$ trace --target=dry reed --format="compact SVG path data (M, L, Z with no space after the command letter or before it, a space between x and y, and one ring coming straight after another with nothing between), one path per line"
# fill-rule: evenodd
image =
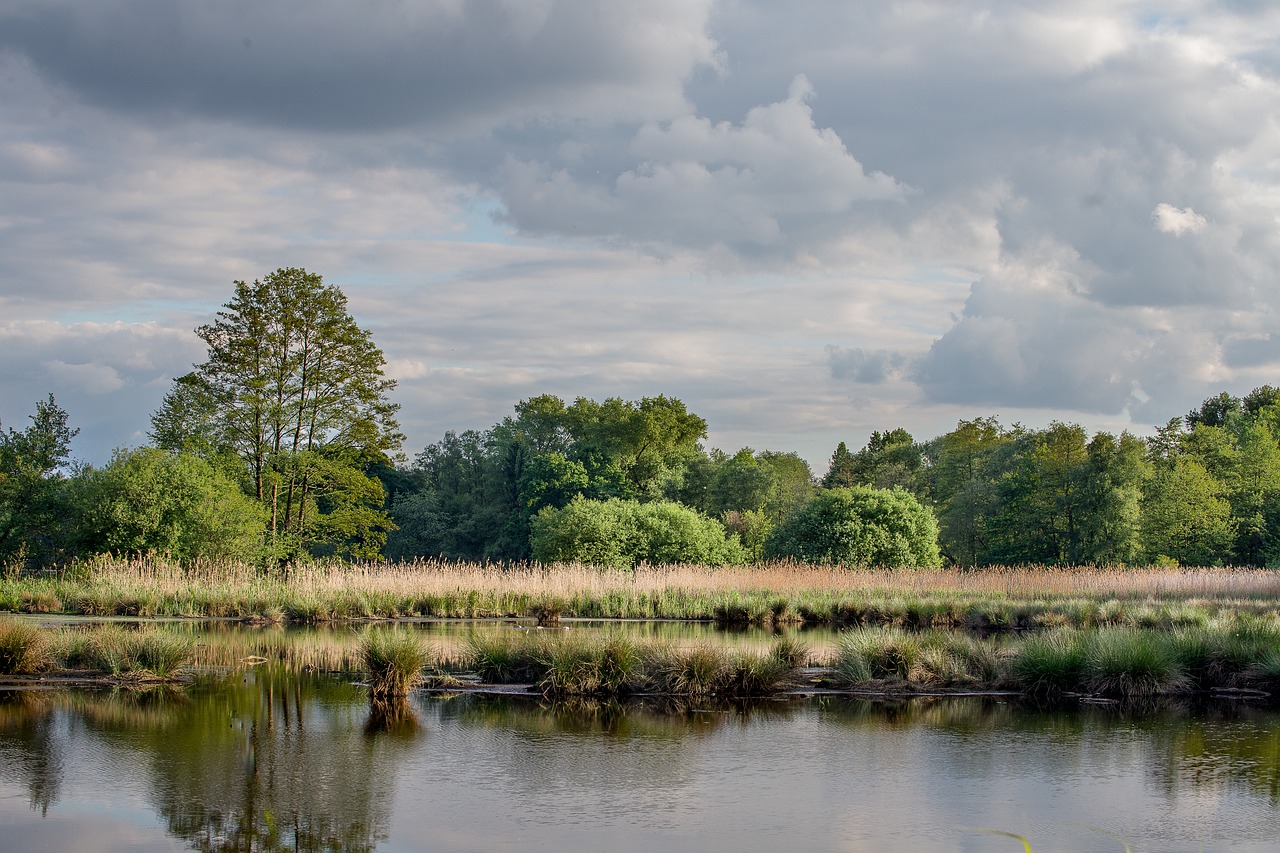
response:
M552 612L570 617L723 619L727 621L776 623L788 621L989 627L1111 623L1186 624L1204 616L1176 610L1181 605L1219 610L1269 611L1280 605L1280 572L1250 569L1080 568L1016 567L962 571L951 569L885 570L821 567L785 562L736 567L682 565L613 570L578 564L518 565L422 560L393 563L313 563L291 568L287 574L264 574L251 564L203 560L184 566L159 558L101 558L58 573L0 579L0 610L69 612L87 615L186 616L249 618L294 622L360 618L528 616Z

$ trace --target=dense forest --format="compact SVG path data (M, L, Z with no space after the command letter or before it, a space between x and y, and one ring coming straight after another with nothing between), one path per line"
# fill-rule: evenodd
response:
M1224 392L1146 437L1088 432L1069 422L1033 429L987 417L961 421L949 433L921 442L901 428L874 433L857 452L840 443L820 479L796 452L706 449L707 423L678 400L663 395L634 401L530 397L486 431L450 432L406 462L380 350L349 315L342 292L301 269L281 269L252 284L237 281L235 295L214 322L195 330L208 346L208 359L177 381L152 419L149 446L120 450L100 469L71 462L70 445L77 432L52 396L38 403L26 429L0 429L0 564L11 570L65 563L103 552L167 554L173 558L228 557L277 566L317 556L406 559L421 556L494 561L581 561L625 567L641 562L737 563L778 558L853 565L1133 564L1274 566L1280 563L1280 390L1264 385L1240 399Z

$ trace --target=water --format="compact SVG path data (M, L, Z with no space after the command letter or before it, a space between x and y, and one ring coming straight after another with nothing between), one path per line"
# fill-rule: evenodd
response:
M983 829L1024 835L1036 851L1157 850L1275 850L1280 833L1280 714L1239 704L1123 711L1112 706L1038 710L994 699L933 699L886 703L831 697L737 707L570 703L554 705L527 698L417 695L388 717L372 714L364 689L342 678L281 665L259 665L202 678L181 692L35 691L0 693L0 850L521 850L700 851L1023 850L1021 842Z

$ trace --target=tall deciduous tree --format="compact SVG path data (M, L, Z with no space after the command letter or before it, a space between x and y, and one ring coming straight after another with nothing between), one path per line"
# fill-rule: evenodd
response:
M206 441L215 452L234 454L242 463L247 489L266 509L268 537L283 558L318 546L357 556L376 556L391 523L382 509L382 484L363 473L370 465L387 462L387 454L400 446L394 405L386 397L396 384L384 376L384 355L350 314L342 291L300 268L279 269L253 284L235 281L235 294L213 322L195 330L208 347L208 359L178 381L153 419L152 439L166 449L198 449ZM192 433L207 430L207 439Z
M942 553L952 562L962 566L972 566L981 563L989 548L987 523L997 510L996 493L997 457L1016 440L1020 430L1006 431L993 416L958 422L956 429L928 443L927 453L933 463L929 469L930 489L938 507Z
M1236 533L1229 503L1221 497L1222 486L1201 464L1189 457L1176 458L1171 464L1157 466L1147 485L1142 506L1142 536L1148 559L1171 558L1181 565L1192 566L1210 565L1222 562Z

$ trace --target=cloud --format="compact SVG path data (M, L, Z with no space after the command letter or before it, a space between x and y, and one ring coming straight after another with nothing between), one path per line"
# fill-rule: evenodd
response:
M120 390L127 384L114 367L105 364L88 362L89 363L70 364L59 359L54 359L41 364L50 380L51 384L92 395L106 394Z
M1102 304L1087 295L1088 266L1065 247L1049 245L1018 261L1008 259L973 286L961 317L916 363L913 377L929 401L992 407L1073 411L1092 415L1127 416L1156 423L1174 400L1196 399L1227 376L1215 331L1196 324L1199 308L1118 308Z
M0 420L9 425L21 425L34 410L36 402L52 393L69 415L70 425L82 430L72 447L77 458L103 463L115 446L144 444L151 414L169 389L172 377L189 371L192 363L203 358L203 346L187 328L166 328L154 323L96 322L14 321L0 323L0 363L5 364L6 379L0 399Z
M618 174L610 186L596 178L580 179L570 167L553 169L547 164L508 159L502 196L507 211L502 218L529 234L555 233L706 251L721 248L750 255L778 255L788 259L842 236L859 215L862 205L902 200L909 190L881 172L868 173L832 130L816 128L809 103L814 91L802 75L793 81L786 100L751 108L740 125L688 114L662 124L648 123L641 127L627 148L640 162Z
M1167 203L1158 204L1152 214L1157 230L1177 236L1199 233L1205 229L1208 223L1207 219L1190 208L1181 209Z
M884 350L867 351L861 348L840 348L829 345L826 349L832 377L838 380L849 380L861 384L879 385L902 374L903 369L908 363L908 358L901 353Z
M330 131L395 128L426 124L438 127L487 126L548 114L598 121L668 116L683 110L682 80L697 68L717 66L716 46L704 31L710 0L493 0L408 2L373 0L356 6L334 0L282 0L270 3L242 2L212 5L194 0L104 0L87 5L73 0L15 0L0 11L0 47L27 58L44 75L93 104L166 121L176 116L230 119L239 122Z
M298 264L343 287L358 320L386 351L411 449L451 428L487 427L530 394L676 394L712 423L713 441L803 449L819 464L836 442L900 424L916 434L988 411L1144 427L1225 388L1239 394L1274 372L1280 272L1280 48L1280 7L1188 0L1175 11L1077 0L883 4L799 0L785 8L760 0L390 2L197 3L154 0L13 0L0 8L0 313L1 415L10 423L51 389L100 445L137 442L169 379L203 354L190 332L230 296L231 281Z

